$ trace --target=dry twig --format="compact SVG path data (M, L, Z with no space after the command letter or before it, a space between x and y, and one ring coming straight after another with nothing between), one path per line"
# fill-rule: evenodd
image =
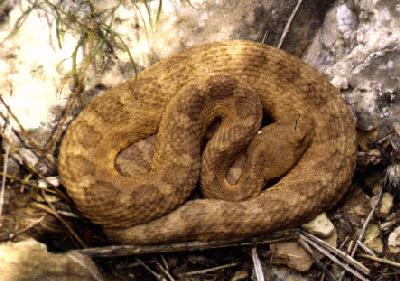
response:
M345 252L337 249L326 242L313 235L303 232L300 237L304 237L304 236L308 238L314 242L319 244L322 247L326 249L326 250L335 254L339 257L341 258L349 264L353 266L363 273L369 275L371 271L367 268L361 263L355 260L355 259Z
M32 205L33 206L40 209L45 211L50 214L56 217L66 228L72 236L77 242L81 247L86 248L86 246L82 239L81 239L69 224L68 222L64 220L56 210L51 206L46 206L34 202Z
M163 266L160 262L159 263L156 259L155 262L157 266L167 277L170 281L176 281L172 276L169 271L168 268L168 264L162 255L160 255L161 257L161 259L163 263Z
M51 194L55 195L59 195L59 193L55 191L51 190L46 187L44 187L30 183L29 181L21 179L22 178L17 177L7 174L0 172L0 176L10 179L19 183L25 186L27 186L41 190L43 190Z
M372 220L375 210L379 204L382 194L382 189L381 189L375 202L370 212L365 220L363 224L362 229L356 241L352 245L352 249L350 255L352 257L354 257L355 254L359 245L360 245L359 242L361 242L364 237L366 229L371 220ZM342 281L344 277L344 273L338 280L338 281Z
M10 146L6 144L5 148L5 152L3 160L3 172L1 185L0 194L0 216L2 215L4 202L5 189L6 179L5 175L6 175L8 167L8 162L10 150ZM10 128L9 126L8 128Z
M371 255L376 256L374 252L368 247L363 243L359 241L357 241L357 242L362 249L368 254Z
M261 262L258 256L257 251L257 247L253 247L251 253L251 255L253 263L253 267L255 272L256 278L257 281L265 281L264 276L261 265Z
M358 256L369 259L373 261L381 263L390 265L396 267L400 268L400 264L399 262L395 262L387 259L376 257L378 256L374 256L366 254L358 254Z
M221 270L234 267L240 264L240 262L233 262L235 263L231 263L223 265L205 269L204 270L190 271L178 274L179 277L185 276L189 276L198 275L204 274Z
M45 215L44 215L39 218L35 220L31 223L25 227L19 230L15 233L11 234L9 238L12 239L28 231L32 228L41 223L45 217Z
M280 38L279 42L277 46L277 48L281 48L282 45L284 40L286 37L291 25L294 18L298 11L303 0L298 0L296 5L291 14L286 24L283 32Z
M140 259L136 258L136 261L141 265L148 271L158 280L163 281L165 280L161 275L154 271L148 266L143 262Z
M322 272L321 280L324 280L326 276L327 279L328 277L328 280L336 281L336 280L332 274L327 268L327 266L321 263L316 255L309 245L302 239L299 239L298 242L310 255L314 261L315 264Z
M263 239L261 238L257 240L240 242L240 241L235 242L229 241L210 241L206 242L198 241L175 243L144 245L116 245L101 247L97 247L85 249L71 250L94 257L111 257L135 255L141 254L174 252L195 251L209 249L236 247L251 246L274 243L280 242L298 240L299 231L293 228L292 230L282 231L271 234L269 239Z
M351 254L352 258L355 254L359 244L357 242L361 242L364 237L366 229L369 223L373 217L375 210L379 204L382 194L382 189L381 189L375 202L371 210L363 224L362 230L356 242L357 243L354 243L354 246L351 252Z
M342 262L332 254L317 243L303 235L300 235L300 239L314 247L315 249L323 254L332 261L352 274L357 278L363 281L369 281L369 279L365 277L359 272L350 267L349 265L343 262Z

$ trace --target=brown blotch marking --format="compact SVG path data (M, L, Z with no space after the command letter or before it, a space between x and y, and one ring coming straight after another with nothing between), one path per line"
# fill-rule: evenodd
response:
M97 182L88 187L84 190L85 196L85 197L92 198L100 198L98 197L106 198L108 199L110 204L105 207L109 209L113 207L119 207L120 202L115 199L118 199L120 195L120 190L114 187L112 182L97 181ZM100 202L94 202L97 206Z
M75 156L67 155L67 161L71 163L74 163L74 169L72 169L71 173L71 177L75 179L77 179L81 178L85 176L93 175L96 165L94 162L82 156Z
M288 85L293 85L297 84L297 80L302 77L301 76L299 69L301 67L291 64L290 64L282 58L278 63L277 66L278 70L276 72L280 74L277 77L281 83L290 84Z
M325 96L318 95L320 94L318 93L324 90L322 88L315 85L315 83L307 82L309 83L304 84L302 88L299 89L302 90L303 90L305 94L308 98L310 102L311 102L317 107L321 107L327 104L328 98Z
M177 112L183 114L181 115L186 116L193 121L197 121L199 119L200 115L203 110L205 102L205 97L201 95L199 95L199 90L196 86L192 86L188 89L186 89L186 95L182 98L178 100L177 108Z
M196 212L192 213L188 208L186 212L182 212L181 217L182 221L187 221L187 231L190 233L194 233L198 231L198 229L201 229L205 227L201 222L201 218L202 214L206 214L207 212L208 206L202 202L197 202L196 207Z
M92 142L88 142L82 141L81 143L83 148L87 149L88 150L92 149L93 145L98 143L102 140L103 136L101 132L100 132L93 126L92 126L85 122L83 122L82 127L86 129L84 130L85 134L80 136L80 137L85 139L91 137L89 138L93 141Z
M141 185L140 185L132 191L130 193L131 200L134 202L141 202L146 201L146 198L155 198L154 202L156 202L160 201L160 197L159 190L157 186L153 184L143 184Z
M206 80L206 86L207 90L211 96L217 96L219 100L220 99L226 98L232 96L234 91L238 84L238 82L236 78L226 75L218 74L220 75L214 75L210 77L210 78Z

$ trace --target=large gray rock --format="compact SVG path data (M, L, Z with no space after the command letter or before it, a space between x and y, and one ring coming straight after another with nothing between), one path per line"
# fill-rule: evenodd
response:
M379 128L383 134L391 129L392 124L400 119L400 99L398 93L400 89L400 2L384 0L373 1L363 0L353 0L334 7L327 14L323 27L318 33L313 43L310 47L305 57L306 61L329 75L336 86L341 89L348 103L353 106L358 120L357 124L359 129L368 131Z

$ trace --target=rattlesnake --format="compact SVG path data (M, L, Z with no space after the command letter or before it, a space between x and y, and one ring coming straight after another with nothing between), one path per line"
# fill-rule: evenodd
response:
M59 159L59 173L67 191L81 212L95 223L100 224L110 239L122 243L153 243L218 239L231 240L262 234L296 225L335 205L346 191L351 181L355 164L356 141L354 121L351 113L337 90L318 72L298 59L278 49L248 41L232 40L195 47L154 64L135 77L98 96L81 112L68 129L61 145ZM122 176L115 166L115 160L122 149L156 133L157 138L155 153L149 171L130 177ZM238 183L233 184L226 180L226 171L239 153L246 154L246 160ZM207 129L217 119L220 125L201 152L202 140ZM199 178L206 197L187 201ZM263 113L273 122L260 130ZM271 186L265 188L267 181Z

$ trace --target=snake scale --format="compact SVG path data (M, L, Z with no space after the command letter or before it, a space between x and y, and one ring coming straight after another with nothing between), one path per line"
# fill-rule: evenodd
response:
M229 40L195 47L156 63L138 75L98 96L77 116L68 129L61 144L59 158L59 173L69 195L83 215L102 226L109 239L120 243L143 244L216 239L229 240L245 238L295 226L332 207L340 200L350 185L355 165L356 142L355 125L352 115L340 94L321 74L295 57L275 48L249 41ZM148 170L130 176L122 175L116 167L115 160L123 149L157 133L155 152ZM246 156L239 179L233 183L226 179L227 170L240 152ZM203 198L188 200L197 183L201 183ZM216 121L218 125L205 145L205 135ZM272 121L260 129L264 115Z

